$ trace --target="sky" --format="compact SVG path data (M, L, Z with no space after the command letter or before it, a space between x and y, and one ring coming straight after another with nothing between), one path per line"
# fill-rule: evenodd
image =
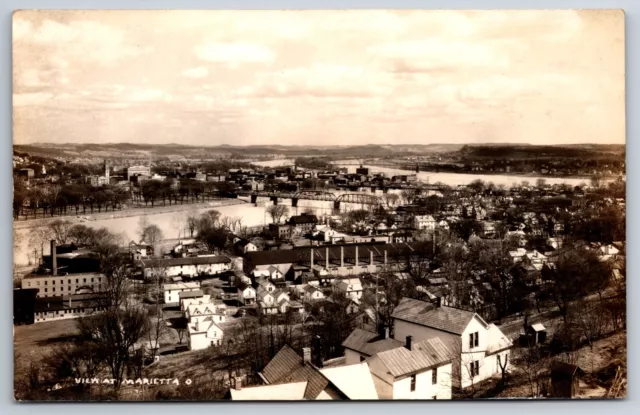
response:
M624 18L622 11L357 11L19 11L13 15L13 88L14 144L43 143L108 143L115 142L204 145L311 144L317 145L404 144L501 142L538 144L625 143Z

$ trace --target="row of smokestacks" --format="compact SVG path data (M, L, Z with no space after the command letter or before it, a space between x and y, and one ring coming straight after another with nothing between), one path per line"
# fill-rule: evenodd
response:
M329 270L330 266L329 250L328 246L325 250L325 268ZM354 266L358 266L360 261L359 254L358 245L356 245L355 248ZM340 267L344 267L345 262L344 257L344 248L342 245L340 248ZM314 253L314 249L310 249L310 263L312 267L315 262ZM374 256L373 251L370 250L369 266L374 266ZM386 265L388 260L387 255L387 250L383 250L384 260L384 264Z

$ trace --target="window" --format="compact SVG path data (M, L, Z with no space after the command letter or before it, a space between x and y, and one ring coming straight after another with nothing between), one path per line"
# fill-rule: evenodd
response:
M471 349L475 347L478 347L479 343L479 332L469 333L469 348Z
M44 290L45 294L48 290L46 287Z
M86 278L83 278L83 283L86 283Z
M37 286L40 286L40 282L38 281L36 282Z
M68 279L68 284L71 284L71 279Z
M91 281L92 284L94 282L94 278L91 278L90 282Z
M76 284L79 283L79 279L76 279L75 283L76 281Z
M410 391L412 392L416 390L416 375L414 374L415 375L411 375Z
M470 367L471 377L474 377L479 375L479 361L475 361L471 363Z
M46 287L48 285L48 281L45 281L44 284Z
M29 283L28 281L27 286L30 287L31 285L30 281Z
M52 290L54 293L56 290L56 289L54 286Z
M52 285L55 285L56 280L52 280Z
M437 371L437 367L432 370L432 383L433 385L437 384L437 379L438 375Z

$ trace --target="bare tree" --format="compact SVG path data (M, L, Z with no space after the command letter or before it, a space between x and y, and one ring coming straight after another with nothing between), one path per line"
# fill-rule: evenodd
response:
M287 216L289 212L289 208L285 205L269 205L266 210L272 219L273 223L279 223L283 217Z
M53 221L48 225L52 232L53 236L58 242L62 244L66 244L70 236L70 231L73 226L72 222L65 220L58 219Z
M545 391L548 378L548 369L550 362L548 355L539 347L536 345L526 348L520 349L520 353L517 359L516 365L523 378L525 379L529 387L529 396L534 398L543 395Z
M156 251L159 243L161 243L164 238L163 233L157 225L148 225L144 230L142 234L142 240L149 245Z
M454 337L449 342L450 357L452 361L452 370L451 377L453 385L458 387L460 392L465 399L475 399L477 392L477 388L476 379L480 372L485 360L476 353L468 352L463 346L463 339L459 337Z
M196 210L192 210L187 213L186 220L186 224L187 228L189 231L190 237L193 237L196 230L197 230L198 224L198 215Z
M53 233L49 227L37 227L31 229L30 233L29 242L30 246L39 247L40 251L40 256L44 255L44 246L53 238Z

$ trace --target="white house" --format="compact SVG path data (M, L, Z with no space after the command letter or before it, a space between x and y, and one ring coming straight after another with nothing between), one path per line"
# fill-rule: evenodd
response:
M224 336L224 330L222 324L224 323L215 323L212 318L208 317L201 321L197 321L188 325L188 331L187 331L189 350L200 350L212 346L217 346L221 344Z
M180 310L184 312L189 304L190 304L194 301L204 300L205 296L202 290L192 290L190 291L183 291L178 293L179 302L180 306Z
M256 303L256 297L257 299L256 291L253 287L247 284L241 282L237 287L238 295L238 301L244 305L251 305Z
M452 396L452 354L443 341L436 337L414 343L410 335L405 345L380 352L366 360L373 378L379 399L424 400L449 400Z
M164 284L163 288L164 292L164 301L166 305L175 306L179 305L180 303L179 293L183 291L194 291L200 289L200 282L177 282L179 283Z
M500 372L501 363L508 369L510 349L513 343L494 325L488 324L478 315L472 312L442 305L437 301L433 303L407 298L403 298L392 313L394 338L401 341L409 336L417 342L434 338L438 338L454 353L452 379L452 384L457 387L465 388L483 381Z
M349 279L335 280L334 289L338 290L344 293L345 296L355 301L361 299L363 294L363 289L362 284L359 278L353 278Z
M306 302L310 302L314 301L323 300L325 297L322 291L310 284L307 284L304 288L304 299Z
M226 310L223 308L216 307L216 304L210 303L206 303L202 304L197 304L191 305L187 308L185 312L185 316L188 320L190 324L194 324L199 321L203 321L210 318L212 322L219 323L223 323L227 321L226 314Z
M205 257L193 257L139 260L138 264L145 278L148 278L160 275L169 277L182 276L215 275L231 269L232 263L231 259L226 256L207 256Z
M430 215L416 215L413 219L413 224L414 228L421 230L434 230L436 225L436 220Z
M214 302L210 295L206 294L208 295L203 295L202 298L186 298L181 301L181 306L183 307L183 311L187 310L189 306L199 304L213 304Z

